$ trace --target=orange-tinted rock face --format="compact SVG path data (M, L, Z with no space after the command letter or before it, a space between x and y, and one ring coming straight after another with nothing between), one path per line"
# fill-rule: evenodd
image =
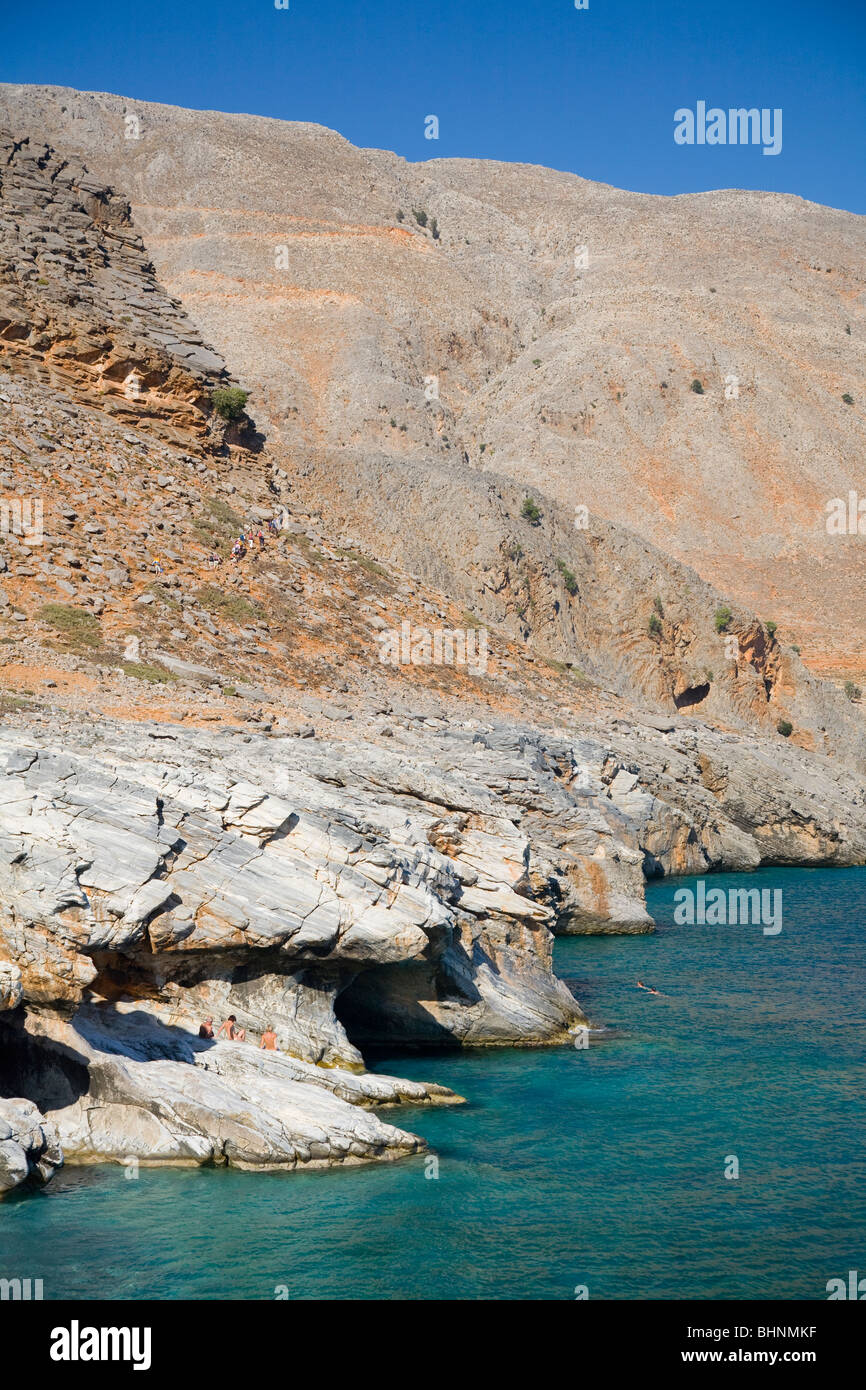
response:
M414 168L315 128L143 106L140 138L125 142L118 99L0 89L0 110L33 128L0 141L0 479L3 531L0 541L0 1090L11 1072L54 1112L73 1156L281 1166L399 1156L423 1143L358 1111L379 1101L455 1099L436 1087L362 1075L360 1042L562 1043L584 1015L552 968L552 931L649 931L644 875L866 860L862 781L866 758L860 708L811 675L774 623L805 585L801 621L823 627L825 648L848 619L845 595L828 618L828 596L850 549L823 554L817 580L796 558L826 477L783 443L803 373L820 394L830 347L809 338L803 363L784 353L791 298L765 260L781 253L790 200L768 198L757 236L752 195L647 200L546 172L447 161ZM199 1019L233 1010L252 1038L273 1023L283 1055L197 1040ZM211 396L233 371L252 388L251 419L215 420ZM694 288L721 226L737 230L737 257L717 256L718 299ZM832 227L846 256L860 243L851 221L817 210L807 238ZM745 355L751 353L740 392L715 400L714 374ZM592 243L588 275L575 278L570 241L579 222ZM89 168L39 142L49 127L68 137ZM808 308L825 328L833 297L816 290ZM854 669L857 623L837 659ZM395 224L396 210L414 208L431 217ZM796 537L779 562L779 533Z
M814 669L848 677L866 669L863 536L827 534L827 504L852 490L866 498L862 384L866 369L861 298L866 250L862 218L781 195L724 191L669 199L629 193L542 168L469 160L432 160L413 166L383 151L357 150L335 133L313 125L190 111L101 94L16 86L0 88L0 112L12 128L36 133L85 157L95 175L126 193L163 281L255 393L260 427L267 423L292 473L301 465L322 495L333 470L352 471L370 457L427 468L447 462L504 475L558 500L572 517L580 506L636 531L695 569L733 601L781 624L780 640L798 643ZM138 138L126 138L129 112L136 114Z
M123 422L153 428L161 437L202 446L219 442L221 431L213 429L211 392L229 381L222 359L205 345L180 305L164 292L132 223L128 202L108 188L95 183L83 166L34 141L0 132L0 247L0 364L63 390L78 400L108 412Z

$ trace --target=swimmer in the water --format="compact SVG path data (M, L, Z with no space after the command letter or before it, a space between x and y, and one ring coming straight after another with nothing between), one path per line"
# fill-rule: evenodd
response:
M637 979L637 987L642 989L654 995L660 995L660 991L654 988L647 986Z

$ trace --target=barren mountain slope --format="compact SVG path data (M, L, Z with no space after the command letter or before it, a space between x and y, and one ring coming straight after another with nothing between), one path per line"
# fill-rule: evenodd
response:
M794 650L744 606L721 609L721 596L695 572L622 525L594 516L578 531L569 508L544 496L523 516L524 490L510 477L469 467L443 441L425 454L288 446L268 419L222 421L214 391L232 381L224 361L156 275L121 188L106 187L70 153L0 133L0 690L0 1190L50 1176L60 1158L279 1167L375 1161L417 1152L423 1141L369 1112L382 1104L457 1102L443 1087L365 1073L359 1048L371 1044L570 1044L586 1024L579 1004L552 971L552 932L646 932L645 876L780 864L853 864L866 860L866 751L860 707L808 672ZM198 1036L200 1018L232 1010L253 1041L272 1023L281 1055ZM444 654L444 638L470 642L476 659Z
M493 663L524 644L637 702L648 700L663 710L700 708L708 718L774 735L782 719L801 745L834 754L844 744L853 765L866 766L862 720L839 693L810 677L798 656L747 610L730 611L719 629L720 596L697 575L621 526L595 519L578 531L568 510L551 502L523 517L517 484L438 455L423 469L411 458L324 455L316 468L296 467L291 479L279 464L293 459L245 424L222 425L211 406L212 388L227 379L222 363L167 298L140 248L124 199L38 141L2 137L5 156L0 194L0 357L20 378L11 407L8 488L27 498L38 475L47 510L50 563L41 562L12 530L4 563L20 619L49 624L48 590L85 599L93 644L143 627L143 608L151 604L146 641L153 650L228 656L226 619L241 627L257 668L274 661L266 636L299 675L316 621L292 611L282 595L305 593L282 539L274 565L258 577L258 545L249 559L252 585L234 564L215 586L205 548L289 503L295 513L325 512L328 537L360 542L440 592L428 608L452 629L486 623L494 633ZM332 616L317 644L327 666L354 660L359 688L367 692L380 653L369 627L359 646L351 615L359 595L325 586L319 600ZM398 578L379 598L379 632L418 622L418 604ZM175 445L161 448L162 469L152 473L150 449L135 462L139 439L107 424L114 416ZM61 536L71 530L87 543L81 555L64 548ZM80 402L70 412L51 395L58 388ZM167 559L171 577L154 586L149 576ZM83 459L68 437L72 419L84 446ZM98 438L102 460L96 466L89 447ZM203 445L218 468L196 457Z
M253 414L274 426L300 491L361 466L385 496L389 479L444 461L512 476L531 489L624 523L690 564L729 595L777 622L815 668L846 676L866 669L862 536L826 534L828 499L866 493L863 410L866 237L863 219L787 196L728 191L669 199L627 193L541 168L451 159L411 166L390 153L357 149L323 127L168 107L102 94L8 86L0 89L0 118L85 154L92 169L131 196L137 223L164 282L253 391ZM398 512L390 523L392 554L405 540ZM382 516L363 540L379 543L389 528Z

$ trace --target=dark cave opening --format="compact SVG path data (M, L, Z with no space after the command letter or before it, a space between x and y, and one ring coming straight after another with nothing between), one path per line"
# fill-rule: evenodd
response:
M429 961L420 961L378 966L359 972L337 995L334 1002L334 1014L345 1030L350 1043L361 1051L393 1045L407 1048L453 1046L455 1037L425 1006L424 1001L439 1001L444 994Z
M90 1090L90 1078L87 1058L68 1047L46 1045L25 1030L22 1010L16 1010L0 1021L0 1096L11 1098L21 1097L33 1101L42 1112L68 1106Z
M677 709L685 708L696 705L706 699L710 691L710 683L706 682L695 686L689 687L674 697L674 702Z

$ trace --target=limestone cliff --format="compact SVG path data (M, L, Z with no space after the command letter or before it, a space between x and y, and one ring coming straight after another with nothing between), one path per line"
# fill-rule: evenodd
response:
M130 175L115 187L18 126L0 145L0 477L5 511L0 550L0 1100L0 1187L47 1179L60 1162L227 1163L254 1169L382 1160L420 1152L424 1140L379 1118L377 1107L459 1102L443 1087L366 1072L367 1046L568 1045L589 1020L551 966L554 932L651 931L642 888L647 876L786 864L866 862L866 747L859 710L815 676L769 625L634 530L590 512L577 529L570 508L538 488L528 509L521 479L454 455L455 405L415 420L407 447L371 448L370 418L339 439L370 380L323 369L322 399L288 429L287 372L268 391L246 373L253 358L249 322L233 336L195 293L171 298L156 275L160 209L127 204L161 174L96 150L93 159ZM405 631L484 637L484 661L383 659ZM389 252L367 284L385 297L390 254L436 258L439 238L377 224L358 238ZM213 414L213 390L235 382L234 371L256 386L261 411L228 424ZM198 1038L200 1019L235 1014L246 1042ZM522 327L478 309L497 352L519 339ZM354 170L359 153L328 136L328 158ZM297 246L330 234L313 206ZM398 406L377 377L376 416ZM225 362L200 338L185 303L225 354ZM267 1023L276 1029L278 1053L257 1048ZM324 137L309 130L300 141L312 159ZM493 239L513 235L487 208Z

